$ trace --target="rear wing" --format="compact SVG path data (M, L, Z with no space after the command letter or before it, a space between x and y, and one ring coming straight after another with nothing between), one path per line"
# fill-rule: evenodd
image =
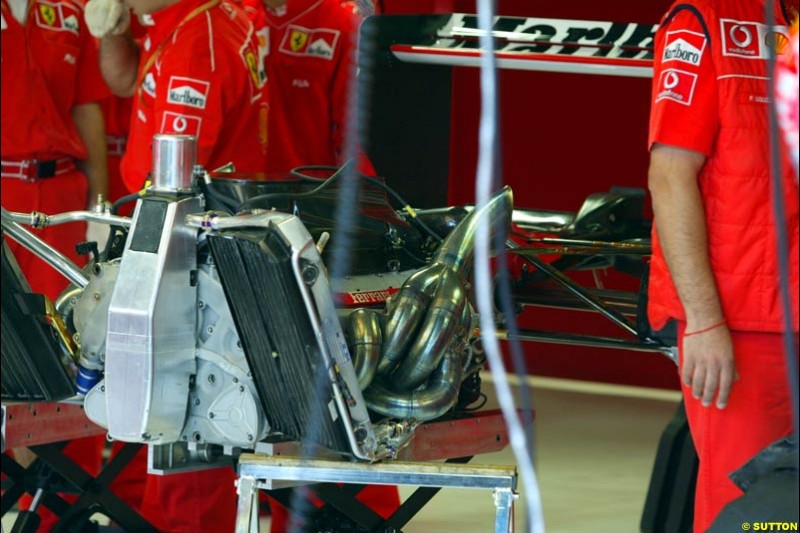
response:
M492 34L496 39L496 55L498 67L508 69L649 78L653 75L653 48L657 25L540 18L508 17L496 17ZM479 39L483 33L478 27L477 15L453 14L444 16L408 17L408 23L426 22L418 31L401 31L389 48L394 56L402 62L423 64L478 67L480 63Z

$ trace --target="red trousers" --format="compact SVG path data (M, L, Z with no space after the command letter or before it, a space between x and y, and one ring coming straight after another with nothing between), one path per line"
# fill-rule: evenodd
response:
M84 210L87 206L88 183L85 176L76 170L56 177L44 179L31 183L12 178L1 178L0 183L3 207L11 211L28 212L36 210L49 215L74 210ZM54 301L62 290L67 287L68 281L48 265L7 237L6 239L33 291L41 293ZM86 228L85 223L72 223L32 231L80 266L86 261L76 254L75 245L85 240Z
M121 156L117 155L108 155L108 159L107 163L108 169L108 200L113 202L122 197L130 194L122 179L121 172Z
M707 530L725 505L744 494L728 477L769 444L792 433L791 401L782 338L776 334L732 332L736 364L739 378L733 385L728 406L721 411L713 405L706 408L690 394L692 389L683 385L682 390L691 432L700 461L697 483L695 505L694 533L702 533ZM682 346L685 323L679 329L679 346Z
M210 470L165 476L148 475L146 478L142 511L143 516L161 531L170 533L233 532L235 527L237 497L235 485L236 475L230 467Z

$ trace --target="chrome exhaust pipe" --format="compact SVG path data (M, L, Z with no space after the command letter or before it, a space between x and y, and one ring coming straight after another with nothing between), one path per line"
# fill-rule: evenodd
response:
M364 394L368 407L379 414L389 417L404 419L412 418L421 421L436 419L444 415L456 404L462 378L462 371L463 365L461 359L462 353L458 350L448 350L441 363L433 373L426 387L421 390L402 393L395 393L375 382Z
M513 208L513 195L510 187L505 187L496 193L481 210L473 210L448 236L437 251L430 266L411 277L401 290L396 303L389 310L389 321L386 328L386 337L390 340L384 348L384 358L379 364L379 374L388 375L394 367L398 366L389 385L396 391L408 391L422 384L439 364L445 351L445 347L462 323L462 316L468 304L464 285L471 275L475 236L479 224L486 216L493 232L502 231L506 233L510 225ZM410 339L416 339L409 349Z
M412 275L405 283L388 307L388 319L384 331L384 343L382 351L382 356L378 364L378 375L389 375L404 356L408 347L424 318L429 304L438 285L439 277L444 269L443 265L434 264Z
M467 295L455 272L449 269L444 269L440 277L436 294L429 308L421 329L407 355L392 376L390 386L397 391L410 391L424 383L441 362L448 347L455 337L466 334L462 325L464 310L467 305Z
M385 416L430 420L446 413L457 401L464 369L462 350L470 333L472 317L465 286L471 275L476 232L479 224L489 223L493 232L507 231L511 221L513 199L510 188L506 187L496 193L481 211L473 211L459 223L442 244L433 259L432 263L409 278L388 307L388 319L384 332L385 340L377 372L384 378L364 391L364 396L370 409ZM427 383L421 390L413 390Z
M359 387L363 391L371 384L376 373L379 360L381 355L382 335L380 320L378 313L374 311L365 309L357 309L348 318L346 333L348 340L348 347L352 354Z
M462 280L469 279L473 265L474 244L476 231L484 216L489 217L490 230L492 234L501 229L506 233L510 226L513 209L513 194L510 187L505 186L494 194L484 207L480 210L474 210L463 220L456 227L447 237L434 256L433 263L441 263L459 273Z

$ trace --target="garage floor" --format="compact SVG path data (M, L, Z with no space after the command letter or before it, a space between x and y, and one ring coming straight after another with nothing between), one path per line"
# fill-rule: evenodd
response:
M679 399L678 392L665 391L542 378L533 378L534 398L536 412L537 473L542 493L547 531L557 533L638 533L638 526L660 433L672 416ZM492 531L494 508L490 491L446 490L439 493L427 508L405 529L406 533L484 533ZM513 453L508 449L502 452L475 458L474 464L515 464ZM490 393L486 408L497 408L490 380L486 380L484 391ZM518 531L523 529L525 512L519 504L516 511ZM2 521L4 530L9 532L14 518L10 512ZM401 488L401 499L411 493L413 488ZM262 531L268 532L268 519L263 521Z
M547 531L557 533L634 533L639 531L639 523L657 446L662 431L672 416L679 400L678 392L612 386L542 378L533 380L536 417L537 472L542 496ZM490 493L464 490L442 491L405 531L409 533L445 532L459 533L491 531L494 508ZM499 453L475 458L474 462L484 464L515 464L510 448ZM525 514L521 498L516 513L518 530L523 530ZM492 393L487 408L496 408ZM402 497L411 490L401 489Z

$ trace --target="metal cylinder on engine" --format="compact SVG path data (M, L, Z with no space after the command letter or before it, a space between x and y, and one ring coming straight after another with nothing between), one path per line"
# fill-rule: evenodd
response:
M152 158L153 165L151 191L172 193L181 192L187 192L191 190L194 169L197 159L197 137L186 135L173 135L159 134L154 136Z

